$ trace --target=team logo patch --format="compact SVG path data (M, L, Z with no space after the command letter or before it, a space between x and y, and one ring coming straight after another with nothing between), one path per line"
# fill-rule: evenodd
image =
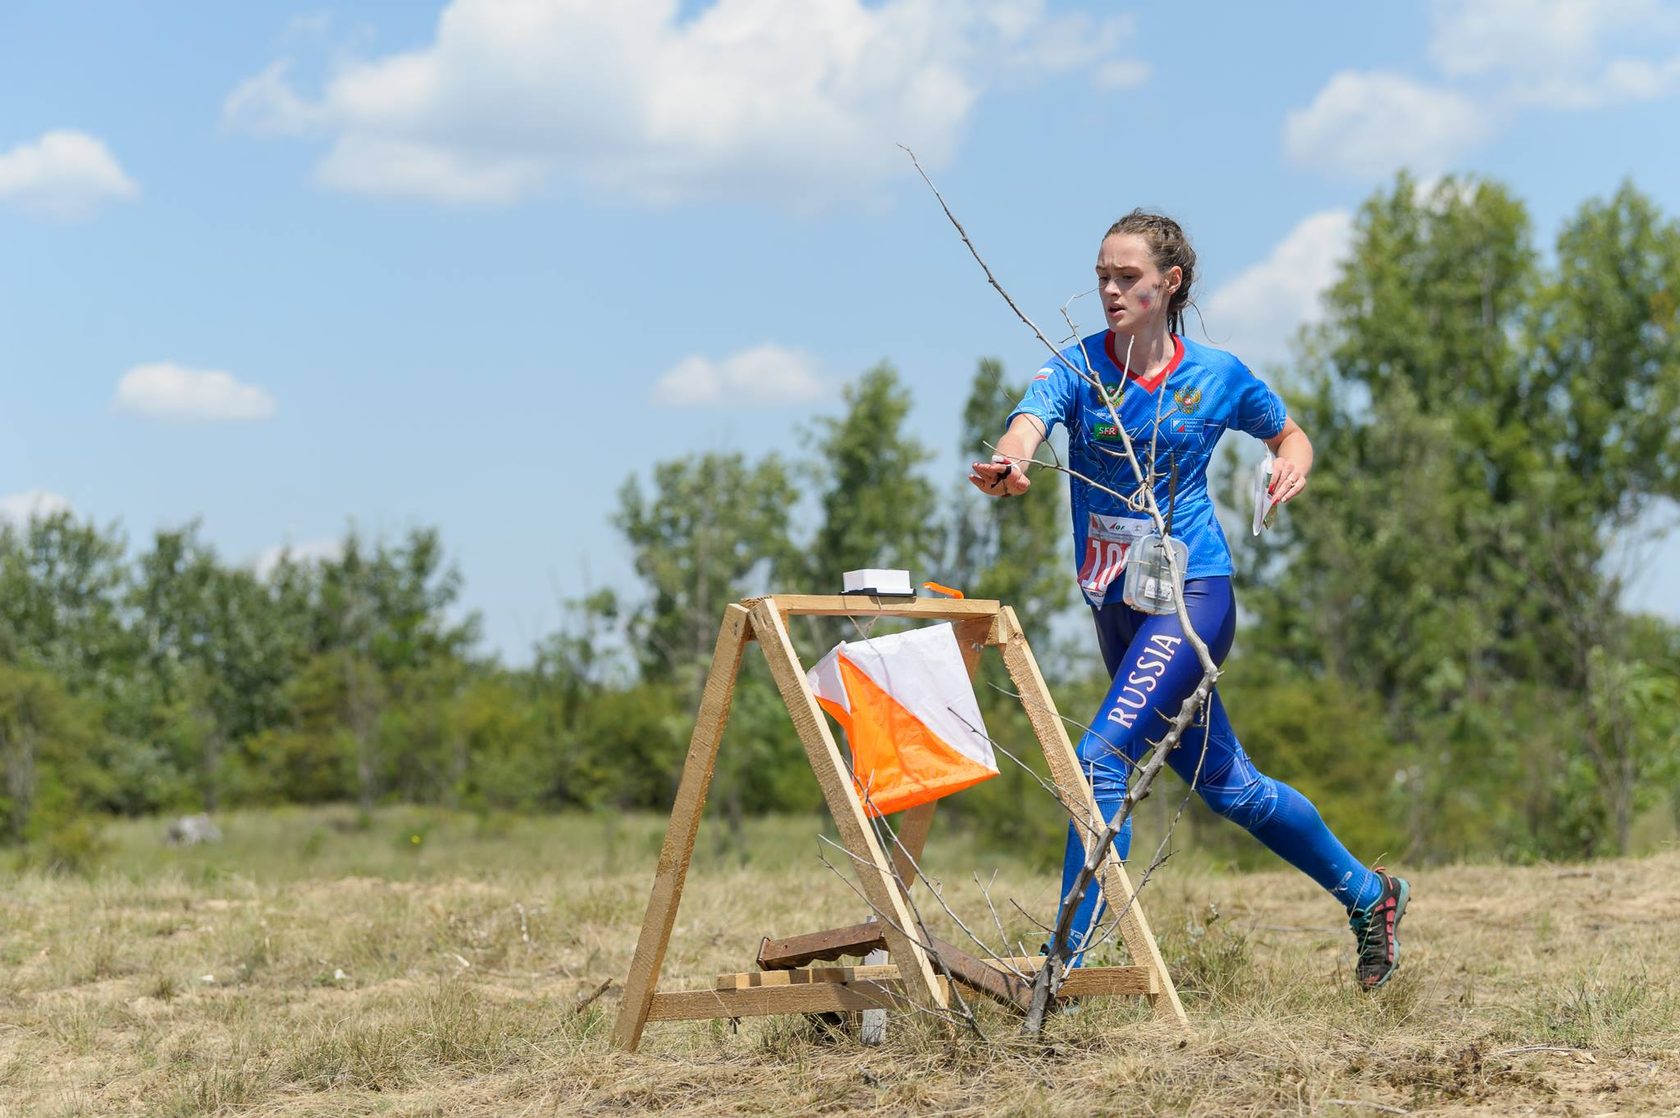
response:
M1174 399L1180 410L1187 415L1193 415L1202 401L1202 391L1198 388L1182 388L1174 392Z
M1121 399L1124 385L1121 383L1101 385L1098 394L1103 403L1111 405L1118 405Z

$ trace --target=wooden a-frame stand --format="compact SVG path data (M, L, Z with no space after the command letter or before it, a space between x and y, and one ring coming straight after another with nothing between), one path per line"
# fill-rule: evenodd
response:
M906 892L932 822L935 803L905 811L892 859L883 850L790 639L786 617L803 615L907 618L952 622L971 677L984 647L998 646L1063 800L1096 819L1096 802L1013 610L995 601L791 595L745 600L726 609L617 1019L614 1041L627 1051L637 1048L648 1020L705 1019L892 1008L904 999L935 1010L948 1007L952 979L989 997L1024 1008L1024 983L1002 968L939 942L936 956L916 937ZM761 646L836 823L841 842L857 865L860 889L878 918L862 924L761 943L758 973L721 975L711 989L657 990L746 643ZM1149 998L1157 1016L1184 1023L1185 1014L1124 867L1110 848L1100 885L1111 913L1120 913L1119 931L1135 965L1084 969L1071 973L1061 995L1138 994ZM807 964L883 948L890 954L890 965L813 968ZM1013 967L1023 972L1041 960L1016 959Z

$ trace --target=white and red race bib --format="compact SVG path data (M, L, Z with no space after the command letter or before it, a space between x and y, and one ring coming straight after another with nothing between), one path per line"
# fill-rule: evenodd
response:
M1100 606L1111 586L1124 570L1126 559L1131 546L1150 533L1153 524L1147 519L1103 515L1089 512L1084 554L1078 574L1080 588L1091 604Z

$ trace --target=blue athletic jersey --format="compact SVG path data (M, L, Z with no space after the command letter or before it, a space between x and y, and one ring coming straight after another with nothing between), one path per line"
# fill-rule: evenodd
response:
M1169 508L1169 477L1175 460L1178 477L1171 521L1172 532L1189 550L1188 579L1232 574L1231 556L1207 489L1207 468L1218 439L1229 428L1264 439L1275 437L1285 426L1286 410L1280 398L1232 354L1174 336L1175 352L1163 375L1151 386L1126 374L1106 330L1069 347L1039 371L1006 424L1022 413L1037 417L1049 433L1058 422L1068 427L1069 465L1076 472L1122 494L1131 495L1138 489L1107 403L1111 399L1146 472L1155 433L1156 499L1164 515ZM1120 498L1076 479L1069 485L1080 587L1093 606L1121 600L1120 570L1129 546L1152 528L1144 514L1131 512Z

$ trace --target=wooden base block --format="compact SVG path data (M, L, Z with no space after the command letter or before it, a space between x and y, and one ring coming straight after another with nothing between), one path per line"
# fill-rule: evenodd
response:
M827 967L720 974L717 978L716 990L731 990L818 983L836 983L845 984L864 981L895 980L901 976L896 965L859 965L861 966Z

